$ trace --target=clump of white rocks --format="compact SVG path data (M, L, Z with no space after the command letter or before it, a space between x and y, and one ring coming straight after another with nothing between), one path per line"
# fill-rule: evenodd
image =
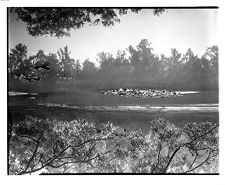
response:
M150 97L154 98L158 98L175 97L184 95L182 93L178 91L166 90L157 90L153 89L143 90L132 88L134 89L124 88L118 88L120 89L116 90L100 91L105 95L116 95L128 97L145 98Z

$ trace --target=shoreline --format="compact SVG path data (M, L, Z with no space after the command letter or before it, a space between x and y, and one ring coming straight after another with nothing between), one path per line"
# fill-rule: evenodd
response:
M92 111L116 111L127 112L131 111L136 112L158 113L169 113L167 112L174 113L208 113L214 113L219 112L219 108L218 104L187 104L180 106L151 106L147 105L139 106L141 105L127 106L80 106L63 104L49 103L40 103L37 105L48 107L57 107L74 109Z

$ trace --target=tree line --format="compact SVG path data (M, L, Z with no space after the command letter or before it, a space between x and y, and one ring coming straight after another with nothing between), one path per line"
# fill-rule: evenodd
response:
M200 57L193 52L192 49L188 49L186 53L182 54L176 49L172 47L170 56L166 56L162 54L158 56L147 39L142 39L136 47L130 45L126 50L119 50L115 56L107 52L101 52L97 54L97 60L101 66L96 67L95 63L87 59L84 60L82 68L80 60L76 60L71 58L68 46L58 50L56 54L52 53L46 55L43 50L39 50L36 54L28 57L27 52L27 46L20 43L10 50L8 57L8 73L10 78L22 80L23 79L28 79L31 81L43 81L50 80L54 81L62 79L67 80L100 80L104 83L115 83L122 87L137 86L164 88L176 88L207 89L218 89L218 46L214 45L207 48L204 54ZM40 67L44 65L49 67Z

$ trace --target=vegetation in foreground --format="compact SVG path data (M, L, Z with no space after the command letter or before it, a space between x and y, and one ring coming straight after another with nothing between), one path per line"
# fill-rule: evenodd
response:
M151 127L148 133L144 135L141 131L129 132L111 123L98 124L79 119L71 121L59 121L55 119L39 119L28 115L25 120L12 126L12 128L9 132L9 174L31 174L35 172L56 173L148 173L152 174L159 173L218 173L218 157L219 153L218 144L218 124L214 124L210 122L192 123L187 123L183 128L179 128L164 119L158 119L150 122Z

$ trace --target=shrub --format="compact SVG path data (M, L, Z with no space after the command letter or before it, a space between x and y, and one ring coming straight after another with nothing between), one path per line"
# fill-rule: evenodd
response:
M141 131L127 133L121 128L109 122L100 124L79 119L71 121L62 121L36 118L27 116L25 120L14 126L11 138L9 142L9 174L28 174L43 171L47 173L144 173L179 173L218 172L218 126L209 122L193 123L186 124L184 128L177 128L171 123L163 119L153 120L148 134L144 135Z

